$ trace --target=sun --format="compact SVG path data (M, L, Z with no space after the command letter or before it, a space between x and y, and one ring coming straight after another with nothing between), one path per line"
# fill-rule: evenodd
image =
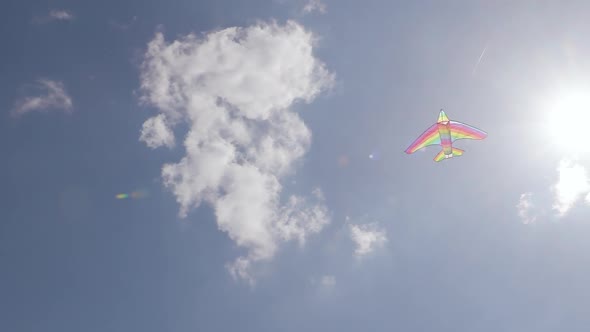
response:
M549 115L547 125L552 140L555 145L564 152L576 154L583 154L590 153L590 90L572 90L558 94L550 104Z

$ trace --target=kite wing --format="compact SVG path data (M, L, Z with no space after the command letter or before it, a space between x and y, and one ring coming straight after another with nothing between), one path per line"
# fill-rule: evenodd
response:
M454 121L450 121L451 138L453 142L459 139L475 139L479 140L487 137L487 133L479 129L460 122Z
M434 124L421 134L405 151L407 154L411 154L424 147L431 145L440 145L441 143L440 137L437 124Z

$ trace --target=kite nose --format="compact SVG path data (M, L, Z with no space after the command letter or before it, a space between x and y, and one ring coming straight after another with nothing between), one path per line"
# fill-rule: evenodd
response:
M438 121L436 122L440 123L444 123L449 121L449 120L444 111L443 112L442 108L439 114Z

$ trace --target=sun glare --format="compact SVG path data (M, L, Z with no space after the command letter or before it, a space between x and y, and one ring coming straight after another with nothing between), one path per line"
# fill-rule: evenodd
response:
M583 92L570 92L562 94L555 99L553 104L549 111L549 119L548 124L554 145L568 153L590 153L590 145L586 140L590 122L590 90Z

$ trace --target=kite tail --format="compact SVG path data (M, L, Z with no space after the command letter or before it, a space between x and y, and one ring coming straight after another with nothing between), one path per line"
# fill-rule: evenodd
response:
M464 152L464 150L456 148L452 148L452 152L453 156L461 156Z
M464 152L464 150L456 148L452 148L452 154L447 156L447 155L444 154L444 150L442 150L435 156L434 161L439 162L445 159L451 158L457 156L461 156Z

